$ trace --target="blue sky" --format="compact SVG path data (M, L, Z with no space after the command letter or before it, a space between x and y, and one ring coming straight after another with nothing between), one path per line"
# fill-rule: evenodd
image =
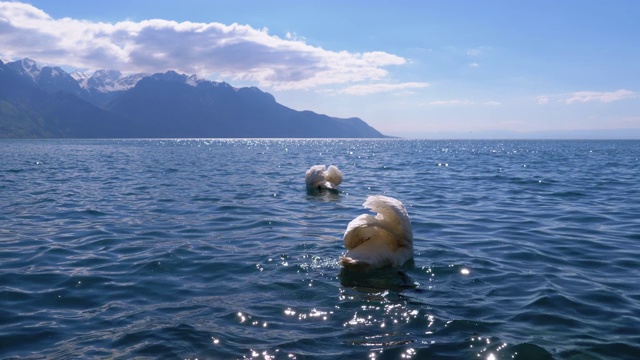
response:
M28 2L0 2L0 58L7 60L29 57L43 65L52 64L89 71L107 67L125 72L163 72L170 69L214 80L224 80L235 86L256 86L273 94L280 103L298 110L308 110L340 117L359 117L386 134L413 138L548 136L573 137L591 136L640 137L640 21L640 1L602 1L581 0L527 1L202 1L115 0L110 2L81 0L65 1L40 0Z

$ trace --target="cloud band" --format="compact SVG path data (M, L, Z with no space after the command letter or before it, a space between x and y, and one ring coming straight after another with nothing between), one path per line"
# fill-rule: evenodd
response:
M290 36L283 38L269 34L267 29L255 29L248 25L212 23L177 22L164 20L124 21L115 23L93 22L68 18L54 19L43 11L28 4L16 2L0 2L0 57L14 59L30 57L43 63L60 64L83 69L112 69L124 72L157 72L171 70L208 77L215 75L237 80L256 81L259 85L279 89L308 89L323 86L383 80L388 75L387 66L406 64L406 60L400 56L378 51L359 53L326 50Z

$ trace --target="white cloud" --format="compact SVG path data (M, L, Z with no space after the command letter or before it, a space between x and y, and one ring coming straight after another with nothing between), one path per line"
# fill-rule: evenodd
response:
M123 21L115 23L92 22L67 18L55 19L31 5L17 2L0 2L0 57L15 59L30 57L41 63L63 65L85 69L113 69L125 72L162 72L170 69L189 74L194 73L204 77L216 75L233 79L257 82L261 86L277 89L309 89L326 85L336 85L356 82L384 80L388 73L385 67L405 64L406 60L400 56L378 51L359 53L343 51L331 51L309 45L295 34L290 33L284 38L268 34L268 29L255 29L248 25L211 23L176 22L167 20Z
M446 106L473 105L474 103L473 101L467 100L462 100L456 99L454 100L444 100L432 101L425 104L428 106Z
M575 92L569 95L569 97L563 100L567 104L580 103L595 102L599 102L608 103L621 100L632 98L638 95L632 91L622 89L617 91L609 92L603 92L585 91Z
M638 93L628 90L623 89L615 91L607 92L585 91L580 91L566 94L548 95L542 95L537 97L536 100L538 104L543 105L550 103L552 100L556 102L567 104L584 103L595 102L608 103L633 98L638 97Z
M356 85L348 87L342 90L337 92L341 94L358 95L367 95L375 93L396 91L401 90L415 89L420 88L425 88L431 85L427 83L413 82L406 82L408 83L388 84L384 84L380 83L376 84L370 84Z
M502 106L502 102L494 101L476 102L471 100L465 99L453 99L451 100L438 100L429 102L422 104L428 106L465 106L474 105L490 107L497 107Z
M481 46L481 47L474 48L467 50L467 55L471 57L478 57L486 55L490 50L490 48Z
M543 105L549 103L550 99L549 96L543 95L542 96L538 96L536 99L538 104Z

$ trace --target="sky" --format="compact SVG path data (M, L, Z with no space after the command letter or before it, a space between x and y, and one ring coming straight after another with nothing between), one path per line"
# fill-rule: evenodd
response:
M359 117L386 135L412 138L539 137L567 137L640 138L640 0L543 0L529 1L495 0L404 1L360 0L286 0L209 1L205 0L122 0L100 1L76 0L35 0L27 2L0 1L0 58L4 61L32 58L42 65L58 65L70 71L77 69L90 73L99 69L115 69L124 73L176 71L214 81L225 81L236 87L255 86L274 95L279 103L297 110L307 110L338 117Z

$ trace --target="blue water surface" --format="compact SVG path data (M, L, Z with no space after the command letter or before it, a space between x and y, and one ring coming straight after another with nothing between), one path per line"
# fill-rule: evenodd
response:
M0 140L0 359L148 358L165 359L640 359L640 141L430 141L402 140L247 140ZM341 238L350 220L367 211L361 205L370 194L385 194L404 202L412 220L415 245L415 260L400 269L385 268L365 273L346 272L337 261L345 251ZM315 164L335 164L345 175L339 192L306 192L304 172Z

